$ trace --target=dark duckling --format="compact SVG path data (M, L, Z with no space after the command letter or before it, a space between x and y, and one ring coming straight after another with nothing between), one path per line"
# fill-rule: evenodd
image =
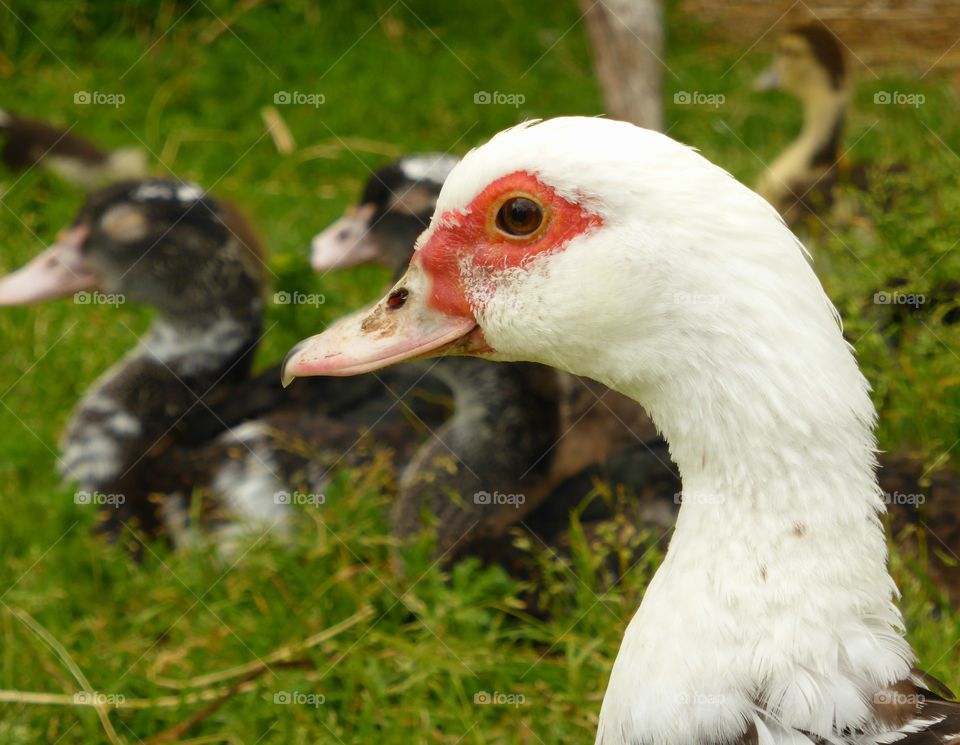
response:
M386 266L395 276L407 265L415 237L427 227L443 182L459 159L453 156L437 153L425 153L407 156L380 168L368 179L358 204L313 239L311 249L311 263L316 271L321 272L373 262Z
M114 516L121 521L135 520L148 532L157 529L157 516L145 498L133 498L140 474L162 471L163 454L175 445L190 446L222 428L209 407L196 404L222 395L248 376L253 352L262 332L261 266L258 246L237 237L248 234L244 226L234 227L223 208L195 186L159 181L126 181L91 194L74 221L54 245L18 271L0 280L0 304L20 305L79 292L107 292L156 307L157 319L135 348L94 383L74 409L63 437L60 468L64 476L76 481L81 491L121 494L126 498Z
M120 504L104 504L102 530L115 538L129 525L151 536L161 534L177 513L177 500L162 499L161 494L189 498L195 487L210 483L231 484L232 461L198 460L193 454L220 437L256 453L257 443L246 444L253 427L249 422L283 406L336 418L340 410L384 392L381 380L403 392L415 386L415 371L361 379L359 385L323 384L290 394L279 389L276 369L262 376L251 376L251 359L263 333L263 256L252 228L235 208L189 184L151 180L120 182L92 194L58 242L20 270L0 280L0 304L20 305L79 292L109 292L153 307L158 315L140 343L92 385L71 414L62 442L61 472L88 495L124 495ZM287 523L289 508L272 497L287 486L282 471L271 472L270 490L257 499L244 498L250 493L220 495L221 501L260 527Z
M437 525L436 554L448 560L477 548L523 518L543 500L555 479L558 457L552 450L561 436L560 379L556 372L535 364L493 366L467 358L432 363L429 375L447 386L453 397L454 413L401 469L392 517L394 535L402 542L422 530L426 521ZM459 159L442 153L412 154L380 168L369 177L358 204L312 240L311 264L318 273L368 263L381 263L396 275L407 263L417 237L427 226L443 182Z

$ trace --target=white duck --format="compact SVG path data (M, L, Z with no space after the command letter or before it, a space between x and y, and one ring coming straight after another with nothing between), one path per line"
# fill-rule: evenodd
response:
M451 173L407 273L382 302L298 346L285 363L284 377L355 374L409 358L446 353L467 353L498 359L538 361L595 378L643 403L666 437L683 479L683 502L669 551L625 633L601 709L596 743L606 745L729 743L957 743L960 730L960 705L944 699L948 692L915 670L887 566L880 494L875 474L874 407L837 317L797 240L768 203L691 149L658 133L604 119L562 118L510 129L471 153Z

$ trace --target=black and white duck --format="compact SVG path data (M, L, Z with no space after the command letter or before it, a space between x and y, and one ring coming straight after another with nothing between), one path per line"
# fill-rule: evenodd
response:
M24 267L0 280L0 304L20 305L95 289L154 307L157 318L136 347L92 385L73 411L62 440L61 470L84 492L123 496L122 503L104 505L102 530L115 537L129 525L151 535L166 534L177 543L194 539L197 527L189 521L191 498L203 496L216 544L230 552L245 535L270 531L281 536L291 527L290 494L322 492L332 469L339 464L362 466L386 450L396 469L415 458L415 478L404 481L407 495L439 485L467 508L448 513L438 552L466 551L472 543L500 530L505 513L490 509L473 495L484 490L524 494L529 503L508 513L518 520L545 494L551 447L560 436L555 371L534 365L516 365L506 371L468 359L463 366L476 368L464 386L456 364L431 372L428 362L350 381L320 381L308 389L282 390L277 369L251 374L251 360L263 333L263 257L256 234L236 208L192 185L163 181L132 181L115 184L91 195L75 220L54 245ZM398 508L394 514L398 527L411 515Z
M9 111L0 110L0 138L5 141L0 153L0 161L13 172L20 172L35 166L41 167L90 192L113 181L145 177L148 170L145 153L140 148L125 148L112 151L106 151L79 135L43 121L25 118Z
M311 245L311 263L316 271L321 272L373 262L384 265L395 275L407 265L414 240L427 226L444 180L459 159L454 156L438 153L423 153L409 155L381 167L371 174L365 185L359 202L343 216L314 238Z
M236 208L192 185L167 181L143 180L116 183L91 195L71 225L53 246L20 269L0 280L0 305L20 305L90 290L121 294L127 300L152 306L156 319L137 345L91 386L72 412L63 437L60 467L64 476L76 482L82 492L123 495L122 504L104 506L102 530L117 537L128 524L151 535L180 530L186 502L197 488L212 486L218 513L229 513L230 519L216 519L229 535L228 527L283 530L289 524L289 505L274 497L292 484L287 459L265 445L265 414L281 417L309 411L329 426L312 430L314 447L342 454L346 437L357 439L357 429L337 422L343 410L355 408L392 384L401 394L416 385L416 371L358 379L355 385L327 385L291 392L281 390L275 368L260 376L251 374L251 360L264 331L264 260L255 231ZM236 451L251 455L261 470L238 470ZM431 404L419 413L427 419L436 406ZM394 423L384 416L384 429Z
M442 364L422 363L406 367L402 376L393 380L366 375L366 395L319 408L303 403L296 406L281 404L227 433L191 456L194 463L225 463L211 484L213 494L237 494L235 501L257 504L278 490L278 473L287 485L300 484L306 493L323 492L332 469L338 465L365 466L380 452L395 469L397 496L391 515L394 536L400 545L421 529L425 518L436 526L435 554L449 560L477 549L528 514L565 475L553 447L562 435L557 372L534 364L517 364L504 368L466 359ZM365 188L360 205L313 240L311 262L318 272L375 261L397 270L409 259L417 235L423 230L443 180L457 159L436 154L412 155L378 170ZM258 376L257 388L266 384L271 398L280 375L268 372ZM499 504L495 494L522 495L522 503ZM404 393L415 387L415 393L399 402Z

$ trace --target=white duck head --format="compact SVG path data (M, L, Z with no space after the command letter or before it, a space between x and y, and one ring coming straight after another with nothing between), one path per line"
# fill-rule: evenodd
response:
M793 334L835 356L835 367L865 387L839 334L835 314L796 239L766 202L690 149L662 135L619 122L584 118L563 118L507 130L467 156L445 183L431 225L422 235L409 270L387 298L362 319L358 317L301 346L286 368L289 374L353 374L416 355L464 350L494 358L535 360L594 377L647 401L653 393L697 377L696 385L709 384L725 363L741 372L752 347L776 360L780 365L799 354ZM870 403L860 395L861 410Z
M284 376L354 374L415 357L449 353L541 362L596 379L643 403L666 437L683 479L683 504L669 552L624 636L601 711L597 741L606 745L733 742L742 737L799 742L872 727L877 720L873 696L910 675L912 652L902 636L878 515L883 509L874 473L873 405L838 320L798 241L767 202L689 148L660 134L605 119L563 118L509 129L469 154L451 173L407 273L381 302L297 346L285 362Z

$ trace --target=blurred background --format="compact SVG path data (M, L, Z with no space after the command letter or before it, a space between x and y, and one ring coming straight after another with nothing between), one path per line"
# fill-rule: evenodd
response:
M873 176L866 186L841 178L830 208L796 222L874 390L881 448L917 461L919 489L957 465L960 449L960 326L954 324L960 251L960 5L941 1L734 2L669 0L652 24L644 5L561 2L304 1L0 2L0 108L54 124L110 148L141 147L153 173L194 181L242 206L264 238L274 290L323 295L316 309L271 302L258 367L279 361L293 343L378 295L389 273L375 266L318 276L309 269L309 239L353 204L372 170L406 153L431 150L460 155L505 127L529 118L617 113L618 64L648 65L638 73L649 96L638 113L753 186L801 131L805 107L790 91L754 88L791 27L819 19L842 45L849 102L839 144L843 174L863 164ZM290 551L259 545L232 568L156 547L138 561L90 536L95 517L54 474L58 436L78 396L148 327L151 313L131 304L82 306L67 300L0 314L0 743L314 743L553 743L592 738L604 686L620 637L667 542L656 535L642 561L610 587L591 551L577 547L563 560L535 545L546 608L533 617L519 600L527 588L502 570L470 559L444 569L426 561L401 579L390 568L382 475L376 468L338 474L323 513L313 510ZM910 636L926 668L951 686L960 685L960 614L923 569L931 553L957 577L957 547L948 537L956 519L943 532L908 544L892 539L892 569L902 589ZM41 167L18 172L0 167L0 273L24 264L70 223L85 193ZM100 691L121 707L90 707L73 697L77 689Z

